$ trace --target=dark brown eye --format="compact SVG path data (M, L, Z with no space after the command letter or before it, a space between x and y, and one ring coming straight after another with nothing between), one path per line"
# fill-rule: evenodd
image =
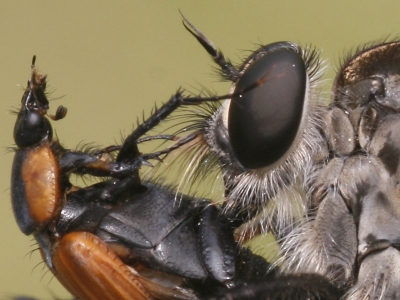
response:
M235 154L242 165L248 169L257 169L272 165L285 155L294 142L302 121L307 81L306 67L300 54L285 47L265 54L248 67L238 81L235 88L236 95L258 81L260 85L242 94L232 98L229 110L228 128L231 144Z

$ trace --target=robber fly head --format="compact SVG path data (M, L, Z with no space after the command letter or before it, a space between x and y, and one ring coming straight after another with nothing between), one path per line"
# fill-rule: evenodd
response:
M248 219L262 211L269 200L304 173L313 155L318 152L318 127L315 121L317 114L315 89L317 81L321 76L320 60L316 51L311 47L302 48L298 45L290 42L278 42L262 46L251 54L238 69L232 66L206 37L184 18L186 28L196 37L221 68L222 75L233 82L230 92L232 97L211 112L208 104L207 113L203 114L196 126L192 124L188 127L199 127L200 135L190 169L196 164L202 170L211 168L207 165L211 161L217 161L222 168L226 189L225 211ZM279 219L285 222L292 217L287 204L279 202L276 212L287 216Z

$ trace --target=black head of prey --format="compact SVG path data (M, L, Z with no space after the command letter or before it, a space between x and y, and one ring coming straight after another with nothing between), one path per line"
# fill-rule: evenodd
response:
M47 116L54 120L58 120L66 116L67 109L61 106L59 107L55 116L47 115L47 112L49 108L49 102L45 91L47 82L46 81L47 76L39 74L35 66L36 56L34 56L32 60L32 73L31 77L28 81L26 90L21 100L21 106L14 129L14 139L17 146L22 148L32 146L40 142L45 139L50 140L52 139L52 127L49 121L45 116Z

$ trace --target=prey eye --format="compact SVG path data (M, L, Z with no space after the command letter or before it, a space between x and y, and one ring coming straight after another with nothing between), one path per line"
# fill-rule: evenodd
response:
M260 52L265 51L269 48L275 48L250 64L245 70L235 85L233 93L235 95L230 102L228 116L228 129L231 145L236 156L242 166L248 169L257 169L267 167L275 164L287 157L301 128L301 123L304 115L306 98L307 76L306 66L300 53L288 48L289 43L277 43L275 44L261 48ZM258 82L258 86L249 90L242 94L239 92Z

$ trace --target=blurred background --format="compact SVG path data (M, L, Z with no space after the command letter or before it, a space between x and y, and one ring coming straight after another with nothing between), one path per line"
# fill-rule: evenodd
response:
M0 122L2 128L0 137L1 155L0 189L2 196L0 203L0 300L17 295L28 295L44 299L69 299L69 295L44 267L37 252L29 253L36 248L32 239L23 235L19 230L13 218L10 201L10 173L13 154L7 151L7 147L13 146L12 134L15 118L9 111L19 106L23 90L30 75L31 57L36 54L39 71L48 75L48 83L52 98L60 98L51 102L51 114L61 104L69 108L67 118L52 124L63 145L72 149L80 143L94 142L101 145L108 145L120 140L120 135L127 135L132 129L137 117L141 117L143 110L147 117L155 102L159 105L167 100L180 86L196 92L202 85L219 94L227 94L230 84L219 82L211 68L212 62L206 53L183 27L178 9L223 51L226 57L237 63L245 57L245 50L254 50L258 44L284 40L313 45L322 50L322 58L326 60L330 68L325 77L324 88L327 101L335 70L343 54L360 44L389 36L394 37L400 33L400 2L396 1L246 1L169 1L1 1L0 20Z

